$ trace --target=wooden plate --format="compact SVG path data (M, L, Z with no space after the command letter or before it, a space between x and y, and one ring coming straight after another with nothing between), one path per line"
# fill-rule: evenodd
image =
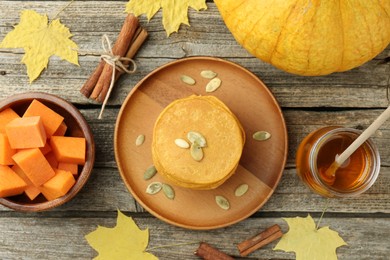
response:
M138 83L126 99L119 113L115 130L115 154L120 173L128 189L139 203L153 215L171 224L192 229L211 229L223 227L233 224L248 217L259 209L269 199L276 187L281 177L285 165L287 154L287 131L281 110L273 96L264 84L257 77L247 70L233 63L218 58L196 57L174 61L155 70ZM174 186L176 195L174 200L167 199L162 192L151 196L145 192L148 185L154 181L167 182L158 175L147 181L143 180L143 174L148 167L153 164L151 152L152 134L155 121L162 110L170 103L176 99L186 97L193 94L202 95L214 95L224 102L239 119L245 130L247 137L240 164L235 174L221 186L214 190L200 191L192 190ZM222 80L222 85L218 90L212 93L205 93L205 87L209 80L200 76L201 70L211 70L218 73L218 77ZM269 140L259 142L252 139L253 133L260 130L265 130L273 135ZM215 195L224 195L230 202L230 210L222 210L215 202ZM242 183L249 184L249 191L241 197L235 197L234 190ZM196 84L192 86L187 85L179 79L182 74L190 76L196 80ZM145 141L140 147L135 145L136 137L141 134L146 135Z

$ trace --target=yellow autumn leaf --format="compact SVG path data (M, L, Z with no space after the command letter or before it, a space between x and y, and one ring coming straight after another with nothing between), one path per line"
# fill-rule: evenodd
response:
M76 43L69 39L72 35L67 27L66 27L57 19L56 19L49 23L47 15L42 15L32 10L24 10L21 12L20 23L10 32L9 32L0 44L0 48L24 48L25 54L22 59L22 63L26 64L27 69L27 73L29 77L30 83L37 78L40 74L47 66L49 59L53 54L72 63L78 65L78 56Z
M145 252L149 239L149 229L140 230L131 217L128 217L118 210L117 225L113 228L109 228L100 226L94 231L86 235L85 237L92 248L93 248L100 254L94 259L103 260L115 260L132 259L136 260L140 259L145 260L154 260L159 259L152 254Z
M332 230L327 227L323 227L317 230L314 221L310 215L305 218L298 217L294 218L282 218L288 223L289 231L283 235L281 239L274 249L275 250L282 250L288 252L296 252L296 260L330 260L337 259L336 248L345 245L347 245L337 232Z
M142 14L146 14L149 21L157 12L162 7L162 21L168 37L172 32L177 32L181 24L181 23L189 25L188 16L188 8L190 7L198 11L202 9L207 9L207 4L206 6L205 0L179 0L181 1L173 0L130 0L126 6L126 12L133 13L136 17Z

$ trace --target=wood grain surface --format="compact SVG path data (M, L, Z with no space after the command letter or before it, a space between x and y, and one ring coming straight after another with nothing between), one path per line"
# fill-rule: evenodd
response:
M179 32L167 37L161 23L161 11L149 22L142 16L139 22L149 31L149 38L135 58L139 69L135 74L122 77L117 83L102 120L97 119L101 106L80 95L79 90L99 61L99 57L95 55L79 55L80 68L53 56L48 67L37 80L29 85L25 67L21 62L23 49L0 49L0 100L13 94L31 91L47 92L63 97L77 106L92 128L96 143L96 162L90 180L75 198L62 206L46 212L34 213L19 213L0 206L0 259L92 259L96 254L83 237L98 226L115 226L116 210L120 209L133 218L141 228L150 227L150 247L171 244L204 241L239 259L236 244L275 224L280 224L284 233L288 229L282 217L306 216L309 212L317 221L326 203L325 199L313 193L300 182L295 173L295 152L302 138L310 132L324 125L339 125L364 129L389 105L390 65L385 59L390 56L390 46L375 58L362 66L346 72L319 77L302 77L283 72L253 57L238 44L225 26L214 4L210 0L207 11L197 12L191 9L189 15L191 26L182 26ZM120 177L115 160L113 143L115 123L121 105L135 84L154 69L176 59L196 56L210 56L223 58L241 65L254 73L267 85L281 106L288 130L288 158L281 180L270 200L257 212L247 219L229 227L208 231L192 231L167 224L148 213L134 200ZM386 122L373 138L380 151L382 163L380 176L372 188L366 193L356 198L330 200L329 207L322 224L338 231L349 245L336 250L340 259L388 259L390 235L390 122ZM113 42L119 32L125 17L124 8L126 1L75 1L59 15L62 22L72 30L73 38L83 52L92 53L101 52L101 35L106 33ZM18 23L20 10L32 9L52 17L68 1L0 1L0 41ZM197 245L187 245L178 247L156 249L151 251L161 259L199 259L192 254ZM249 255L247 259L294 259L294 254L272 250L274 243Z

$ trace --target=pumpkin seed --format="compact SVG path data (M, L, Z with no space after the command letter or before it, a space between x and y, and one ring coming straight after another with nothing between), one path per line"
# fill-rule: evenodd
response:
M218 196L215 196L215 200L218 206L223 209L226 210L228 210L230 208L230 204L228 200L224 197L220 195L216 195Z
M201 147L206 147L206 140L204 136L198 132L192 131L191 131L187 133L187 137L189 141L193 144L196 143Z
M181 75L180 77L181 81L189 85L194 85L196 82L194 79L189 76L185 75Z
M212 79L217 76L217 73L213 72L215 71L207 70L202 70L200 74L203 78Z
M209 81L209 82L206 86L206 92L213 92L217 90L221 85L222 82L221 79L217 78L213 78L213 79Z
M179 138L180 139L175 139L175 141L174 141L177 146L181 148L186 149L190 147L190 146L186 140Z
M146 171L144 173L144 177L143 175L144 180L148 180L152 178L157 172L157 170L153 164L152 166L148 167Z
M175 197L175 193L173 188L168 184L163 183L162 186L163 191L166 197L169 199L173 200Z
M158 182L153 182L151 183L147 186L146 193L153 195L159 192L162 188L162 183Z
M201 147L196 143L193 143L191 146L190 151L192 158L196 161L201 161L203 158L203 151Z
M138 137L137 137L135 142L136 146L139 146L143 144L145 140L145 136L141 134L142 135L138 135Z
M245 194L248 190L249 188L248 184L242 184L238 186L235 191L235 195L236 197L240 197Z
M263 141L269 139L271 136L271 134L265 131L258 131L253 134L253 139L259 141Z

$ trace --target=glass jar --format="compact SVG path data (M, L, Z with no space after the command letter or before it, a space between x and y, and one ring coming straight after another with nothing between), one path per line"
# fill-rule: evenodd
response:
M361 134L361 131L350 128L344 128L336 126L322 127L306 136L299 146L296 157L296 164L297 174L306 185L316 193L326 197L349 197L358 195L369 189L374 183L378 176L380 169L380 157L377 149L370 138L358 148L335 172L334 182L326 181L325 172L340 154Z

